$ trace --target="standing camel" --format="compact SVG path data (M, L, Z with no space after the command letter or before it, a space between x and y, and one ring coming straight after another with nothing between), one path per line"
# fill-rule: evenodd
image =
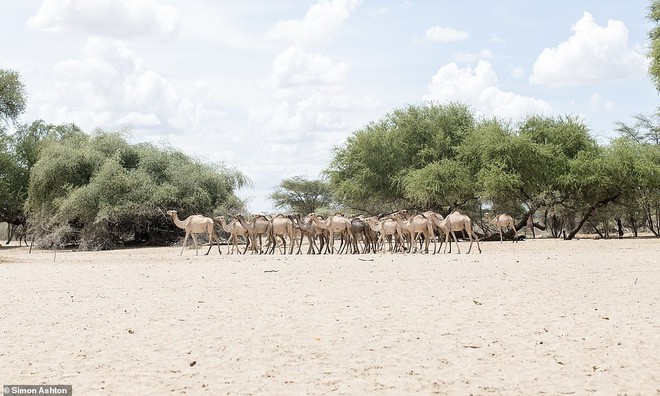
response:
M493 220L490 213L485 213L484 217L485 217L488 223L495 225L499 231L500 241L503 242L503 231L510 227L513 230L514 234L513 242L517 241L515 237L516 230L514 220L511 215L505 214L501 214L497 215Z
M186 234L180 256L182 254L189 236L192 234L192 238L196 249L196 255L198 255L198 246L196 236L196 234L207 233L209 237L209 241L210 245L206 255L208 255L213 244L214 239L217 241L219 254L221 255L220 242L215 233L213 219L199 215L191 215L182 221L178 218L177 211L173 210L168 210L167 215L171 217L175 225L180 228L185 230Z
M334 238L335 234L340 234L342 239L342 244L339 251L340 253L342 250L344 241L350 244L350 221L342 215L338 213L330 217L324 221L320 220L316 213L310 213L309 216L316 225L328 231L329 237L328 245L331 253L334 253Z
M269 245L267 247L267 251L272 241L272 225L269 219L262 215L254 215L251 221L248 223L241 214L234 217L248 232L250 240L251 238L252 250L253 253L258 252L259 254L263 253L262 237L267 237ZM257 247L257 240L259 246Z
M376 216L365 218L365 221L378 236L377 246L385 252L384 244L386 239L388 241L389 249L391 253L397 250L399 246L403 244L401 240L401 231L399 225L393 220L389 218L385 218L381 220ZM395 240L395 244L393 249L392 242L393 236Z
M478 236L473 231L471 219L466 215L464 215L457 211L454 211L441 221L441 224L446 234L446 243L444 253L446 253L447 245L449 243L449 253L451 253L451 245L449 241L449 234L451 233L457 246L458 253L460 254L460 250L455 233L457 231L461 231L465 230L470 240L470 246L467 253L470 253L473 242L473 238L476 240L479 251L481 253Z
M243 236L246 240L246 245L244 250L242 254L245 254L249 246L250 242L248 232L238 221L234 220L227 224L225 216L219 216L214 219L221 225L221 226L224 231L230 234L230 240L232 244L231 253L233 254L236 249L240 254L240 250L238 247L238 237ZM229 246L228 248L228 255L229 253Z
M291 219L281 214L279 214L271 220L272 229L273 237L273 243L270 247L270 253L274 253L276 242L276 238L279 237L283 244L284 253L286 253L286 237L288 237L290 242L289 254L293 254L293 250L295 243L293 228L293 223Z
M318 249L318 254L322 253L323 248L326 244L325 239L325 230L316 225L308 215L303 220L298 212L293 215L294 227L300 230L301 234L301 239L297 254L301 254L302 241L302 237L306 235L308 242L308 247L307 254L316 254L316 245L315 241L317 236L319 237L320 246Z
M434 237L433 224L430 219L423 215L416 215L405 221L399 212L391 214L391 218L395 220L401 228L402 230L406 230L410 235L410 251L417 252L417 240L420 238L424 238L425 242L424 248L425 246L424 252L428 253L429 244L432 237ZM435 242L435 237L434 240L434 254L436 249Z

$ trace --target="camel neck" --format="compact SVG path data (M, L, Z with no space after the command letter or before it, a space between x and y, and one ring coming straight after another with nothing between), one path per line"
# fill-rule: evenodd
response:
M172 216L173 221L176 226L180 228L185 228L185 223L178 218L178 214L177 213L173 213Z

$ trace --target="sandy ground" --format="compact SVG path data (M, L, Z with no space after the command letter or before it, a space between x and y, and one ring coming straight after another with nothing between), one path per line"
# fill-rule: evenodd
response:
M99 252L29 251L25 248L3 246L0 250L0 319L0 380L4 384L72 384L75 394L359 394L370 393L397 394L621 394L660 395L660 238L613 240L530 240L517 243L482 243L483 254L408 255L386 254L351 256L246 256L212 253L206 257L188 249L179 257L179 248L150 248Z

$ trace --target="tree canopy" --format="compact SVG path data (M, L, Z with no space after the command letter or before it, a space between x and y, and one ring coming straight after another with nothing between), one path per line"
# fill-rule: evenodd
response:
M270 197L278 208L291 210L299 213L306 214L312 212L317 212L320 208L329 207L332 203L332 191L328 183L322 180L309 180L299 176L282 180Z
M163 214L164 209L175 208L183 215L241 210L243 204L234 194L235 190L249 182L243 174L222 164L208 164L190 157L173 148L159 148L149 144L129 144L122 133L97 131L91 135L80 133L64 135L60 139L45 141L31 172L26 208L30 214L33 226L46 243L75 243L86 249L111 248L128 242L143 242L156 243L172 239L170 222Z
M642 194L657 206L657 193L660 189L656 175L659 170L657 152L628 137L622 137L605 146L599 145L582 121L572 116L555 117L531 115L515 125L495 119L478 119L467 106L454 103L443 105L430 103L422 106L411 106L393 111L382 119L357 130L342 146L335 148L333 160L326 171L341 203L374 213L406 208L432 209L445 214L456 209L467 212L480 219L484 208L509 213L519 220L517 227L521 229L536 212L542 209L545 220L549 212L563 217L567 238L572 238L597 211L614 205L633 204Z
M25 111L27 99L25 89L23 83L21 82L19 73L15 71L0 69L0 122L4 123L9 121L16 122L19 116Z

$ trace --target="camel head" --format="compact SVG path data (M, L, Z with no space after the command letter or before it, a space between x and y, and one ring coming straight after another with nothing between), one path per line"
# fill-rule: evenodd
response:
M169 210L165 213L169 216L173 218L174 217L177 215L177 211L175 210Z

